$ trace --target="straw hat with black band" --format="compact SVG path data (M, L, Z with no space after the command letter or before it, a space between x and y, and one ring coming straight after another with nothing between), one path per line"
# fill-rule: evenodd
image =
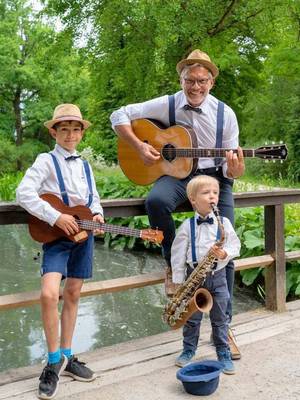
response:
M88 121L83 119L82 116L80 109L76 105L72 104L60 104L55 108L52 119L44 123L44 126L48 128L48 129L53 128L54 125L61 122L66 121L76 121L80 122L83 126L84 129L86 129L92 124Z
M177 64L176 69L179 75L180 75L184 67L188 65L199 64L203 65L206 68L211 72L214 79L218 76L219 72L219 71L215 64L211 62L211 60L209 56L204 52L198 49L192 51L186 58L182 60Z

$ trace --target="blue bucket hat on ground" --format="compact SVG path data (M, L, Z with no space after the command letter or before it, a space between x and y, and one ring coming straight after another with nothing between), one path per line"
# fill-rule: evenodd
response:
M224 366L221 362L213 360L205 360L198 362L192 363L178 370L176 375L177 379L181 381L187 393L195 395L200 395L204 396L212 394L217 388L219 383L219 376Z

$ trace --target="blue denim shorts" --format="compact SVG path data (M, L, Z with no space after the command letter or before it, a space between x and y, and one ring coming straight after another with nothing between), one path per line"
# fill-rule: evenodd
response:
M62 274L63 278L70 278L87 279L92 277L92 264L93 256L94 238L93 234L89 234L88 239L85 241L80 243L76 243L69 240L58 240L43 245L43 256L41 268L41 276L50 272L57 272Z

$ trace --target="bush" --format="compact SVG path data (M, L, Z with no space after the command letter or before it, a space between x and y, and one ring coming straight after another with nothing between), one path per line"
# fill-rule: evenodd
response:
M10 140L6 138L1 137L0 140L0 170L2 174L11 173L15 172L16 170L16 159L17 161L16 145Z

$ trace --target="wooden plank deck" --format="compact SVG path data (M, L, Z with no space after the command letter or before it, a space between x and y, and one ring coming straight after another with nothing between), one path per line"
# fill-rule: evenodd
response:
M243 354L242 359L236 362L236 376L221 376L219 387L215 393L209 397L213 400L254 400L296 400L300 398L300 300L287 304L287 312L275 313L262 308L235 316L233 327ZM140 400L187 399L192 397L185 393L181 384L175 377L177 369L174 365L174 360L181 348L181 334L180 330L144 338L83 354L81 358L88 362L90 367L100 375L94 382L88 383L74 382L68 377L62 377L56 400L118 400ZM0 400L34 400L41 366L33 366L0 374ZM207 318L203 324L203 332L196 359L215 358L214 349L209 343L210 328Z

